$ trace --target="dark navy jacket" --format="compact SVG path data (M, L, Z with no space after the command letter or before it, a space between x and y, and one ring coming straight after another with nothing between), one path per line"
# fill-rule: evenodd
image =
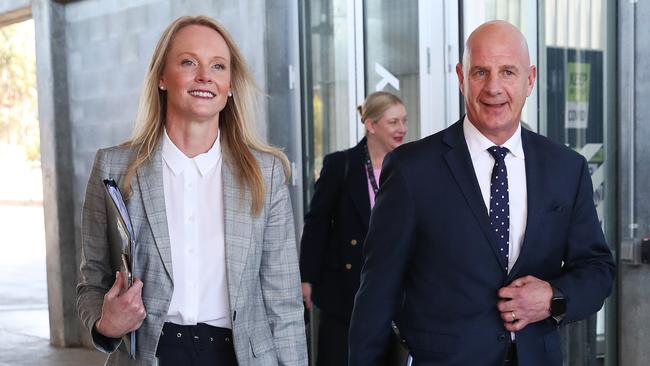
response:
M395 319L414 357L413 366L454 365L502 365L509 338L497 309L497 291L517 278L529 275L548 281L563 292L568 299L565 323L582 319L598 311L611 290L615 268L611 253L605 241L594 206L592 184L585 159L575 152L523 128L522 141L525 157L528 208L527 225L520 255L510 274L506 273L490 228L489 220L464 137L461 120L444 131L396 149L385 158L381 176L381 184L366 240L360 289L357 294L350 329L350 366L375 366L389 338L391 320ZM557 326L552 318L529 325L516 334L519 365L560 366L562 362Z

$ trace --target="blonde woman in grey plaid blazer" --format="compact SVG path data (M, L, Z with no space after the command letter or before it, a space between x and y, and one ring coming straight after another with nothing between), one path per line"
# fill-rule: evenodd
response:
M123 145L101 150L97 153L85 196L82 225L83 251L80 282L77 288L77 305L80 316L97 348L108 353L107 365L238 365L244 366L307 365L307 357L296 247L291 205L286 182L289 171L286 157L279 151L256 140L252 131L257 89L239 50L226 30L212 18L201 17L180 17L164 31L153 54L141 97L134 136ZM109 235L109 203L102 181L109 178L115 179L123 193L137 239L135 281L129 289L125 289L125 275L116 271L115 245L120 243ZM129 357L128 333L136 330L135 358Z

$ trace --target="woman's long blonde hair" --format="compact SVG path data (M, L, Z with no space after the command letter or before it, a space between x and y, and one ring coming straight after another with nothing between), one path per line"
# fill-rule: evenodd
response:
M265 186L260 167L252 151L256 150L273 154L282 162L285 174L288 180L290 173L288 159L280 150L261 142L254 133L254 127L259 91L240 51L225 28L208 16L183 16L171 23L162 34L156 46L144 81L143 90L140 98L136 120L136 126L132 138L122 145L135 148L136 153L128 165L122 185L123 191L128 198L131 191L131 181L138 167L151 157L160 142L164 130L166 111L166 93L158 88L168 52L179 30L190 25L202 25L213 29L221 35L228 46L231 56L231 85L232 95L219 115L220 136L225 152L224 156L233 167L240 186L249 188L251 195L251 211L255 216L260 213L264 204Z

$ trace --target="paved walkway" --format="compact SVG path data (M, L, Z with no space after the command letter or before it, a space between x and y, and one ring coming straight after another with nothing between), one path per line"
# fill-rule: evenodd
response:
M29 205L5 204L0 206L0 338L0 366L36 366L65 365L74 366L103 365L106 356L96 351L79 348L57 348L49 345L49 322L47 304L47 294L45 260L45 244L42 206L31 203Z
M100 353L92 350L80 348L57 348L49 345L49 339L30 335L26 335L19 332L11 331L0 329L0 359L0 366L52 366L56 365L77 366L103 365L106 357Z

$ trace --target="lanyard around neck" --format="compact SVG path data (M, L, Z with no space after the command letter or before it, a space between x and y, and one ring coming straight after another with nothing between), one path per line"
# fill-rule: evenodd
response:
M374 172L371 159L370 158L367 142L364 144L365 160L365 165L368 177L369 180L375 195L377 194L379 188L375 178Z

